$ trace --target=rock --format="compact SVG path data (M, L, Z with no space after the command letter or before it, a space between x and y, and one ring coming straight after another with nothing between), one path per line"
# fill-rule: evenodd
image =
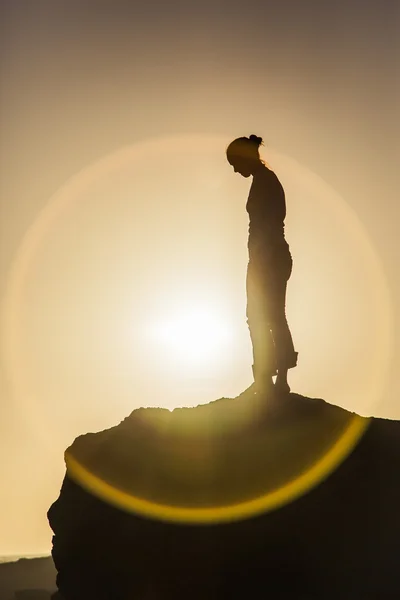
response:
M273 400L244 394L234 399L223 399L194 408L169 410L148 408L136 410L119 425L108 430L78 437L65 454L67 471L59 497L49 510L48 517L54 533L52 555L58 573L57 584L64 600L97 599L175 599L314 598L363 600L400 597L398 558L400 554L400 423L378 419L365 419L322 401L293 394ZM341 444L336 441L348 437L350 430L354 432L351 453L339 460ZM332 471L305 485L309 474L320 471L330 455ZM275 491L294 489L292 481L303 482L285 504ZM248 507L243 515L237 507Z

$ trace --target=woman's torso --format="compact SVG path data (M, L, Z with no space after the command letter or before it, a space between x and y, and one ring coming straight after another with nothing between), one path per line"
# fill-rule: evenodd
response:
M246 209L249 215L249 229L248 248L250 261L273 259L289 252L289 247L285 239L284 222L286 215L286 206L284 190L276 174L263 163L253 176L253 181L249 193Z

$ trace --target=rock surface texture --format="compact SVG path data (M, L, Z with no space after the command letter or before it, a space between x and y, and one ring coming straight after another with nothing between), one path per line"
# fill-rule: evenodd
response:
M188 519L171 519L168 510L145 514L148 506L181 508L212 513L213 507L236 506L269 494L308 472L334 445L356 416L323 401L291 394L285 398L263 399L244 393L236 399L221 399L204 406L169 411L155 408L137 409L119 425L103 432L80 436L66 452L67 471L59 497L47 512L54 533L52 555L58 573L57 585L64 600L205 599L291 599L380 600L400 598L400 422L378 419L364 420L366 429L348 455L320 481L302 493L265 511L259 510L242 518L205 520L201 523ZM73 465L78 464L109 489L117 489L121 495L106 497L77 472ZM132 496L144 500L144 510L132 510L117 499Z

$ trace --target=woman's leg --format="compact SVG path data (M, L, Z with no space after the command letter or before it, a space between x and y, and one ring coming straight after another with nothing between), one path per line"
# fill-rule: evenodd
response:
M246 283L247 301L246 315L252 344L253 356L253 364L252 366L254 379L256 386L259 390L266 389L268 390L273 384L272 376L276 374L276 366L275 347L268 317L265 307L265 291L262 287L257 269L249 262L247 273Z
M292 260L289 254L290 258L284 268L274 274L273 282L271 286L270 295L270 325L275 346L278 374L275 385L283 391L290 391L287 379L288 369L297 366L297 354L295 351L292 336L287 322L285 306L286 304L286 298L287 282L291 274Z

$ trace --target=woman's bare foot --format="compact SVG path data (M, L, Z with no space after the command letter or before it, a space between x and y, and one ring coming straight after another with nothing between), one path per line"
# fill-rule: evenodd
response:
M279 381L278 378L274 386L276 391L277 392L281 394L289 394L290 392L290 387L287 381Z
M290 393L290 387L288 383L287 378L288 369L278 369L278 373L275 384L275 388L277 392L282 394L286 394Z
M254 390L257 395L268 395L272 393L273 393L275 387L274 384L272 377L267 377L269 378L263 378L262 380L256 381L254 383Z

